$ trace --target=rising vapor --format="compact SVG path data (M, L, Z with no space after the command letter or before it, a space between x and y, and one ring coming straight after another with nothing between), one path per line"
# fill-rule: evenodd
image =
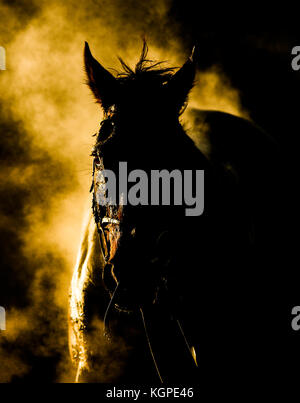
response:
M88 192L91 179L91 161L89 156L93 142L92 134L96 132L101 118L101 112L95 104L85 83L82 55L84 40L89 42L96 57L108 68L119 70L118 54L133 66L139 57L142 45L141 36L147 36L151 59L165 60L172 66L181 66L190 51L182 46L176 23L168 18L169 0L130 1L110 0L79 2L72 0L65 2L25 1L15 5L5 1L0 2L0 19L6 23L1 28L0 45L6 47L7 71L0 71L0 122L2 157L0 176L2 245L7 257L1 267L0 304L7 308L7 331L0 334L0 382L6 382L27 376L40 377L47 381L72 381L74 377L68 357L67 322L68 291L81 234L82 219L89 204ZM198 83L191 96L191 106L216 109L245 117L240 105L238 91L232 88L220 68L215 67L198 75ZM37 375L32 367L37 358L51 369ZM184 124L192 126L188 111L183 117Z

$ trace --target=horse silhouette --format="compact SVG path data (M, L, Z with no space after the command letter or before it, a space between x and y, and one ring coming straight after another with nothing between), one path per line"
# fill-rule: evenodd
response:
M274 171L278 150L273 140L252 122L223 112L189 109L193 137L202 136L206 144L205 150L197 147L180 122L180 117L188 105L188 96L194 84L197 65L197 52L193 53L180 69L167 68L161 63L155 63L147 59L147 45L144 41L142 54L134 70L120 59L124 71L115 76L94 59L86 42L84 53L85 66L89 86L104 114L92 153L93 159L93 210L86 227L72 281L70 296L70 346L71 356L77 369L76 382L198 382L202 378L215 379L225 373L240 374L240 369L262 356L266 343L260 335L262 320L259 310L266 302L265 292L269 275L266 252L274 235L271 230L275 184ZM205 170L205 212L199 217L186 217L183 206L162 206L100 205L95 197L100 185L96 180L98 172L106 168L118 173L119 161L126 161L129 170L140 169L150 174L151 170ZM233 363L234 370L229 369L228 362Z

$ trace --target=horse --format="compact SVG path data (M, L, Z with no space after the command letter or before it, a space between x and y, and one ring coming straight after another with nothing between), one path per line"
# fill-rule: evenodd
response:
M259 254L271 244L270 217L270 204L273 200L274 164L278 150L275 141L251 121L219 111L203 110L188 107L189 94L195 84L197 65L197 51L193 52L180 69L172 68L147 59L148 47L145 41L140 58L134 70L120 58L123 71L114 76L92 56L89 45L85 42L84 57L87 83L103 112L103 117L92 153L93 163L92 186L92 209L84 231L70 289L70 353L76 369L76 382L115 382L148 383L197 382L204 376L208 379L215 379L222 374L238 375L237 368L244 368L244 364L254 360L258 345L260 353L265 344L256 338L262 322L256 312L263 302L268 270L260 270L267 260ZM203 170L205 179L204 189L205 203L203 214L195 217L187 217L181 205L124 205L120 199L116 204L101 205L97 197L100 188L99 173L106 169L117 172L120 161L126 161L130 170L141 169L148 174L152 170ZM203 149L195 144L181 122L181 117L186 108L194 125L192 129L193 135L204 137L206 145ZM228 362L234 363L235 370L229 370Z

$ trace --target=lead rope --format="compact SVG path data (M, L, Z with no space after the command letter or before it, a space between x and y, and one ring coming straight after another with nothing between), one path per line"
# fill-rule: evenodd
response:
M186 337L180 322L177 318L176 320L177 324L183 337L187 348L188 348L189 352L190 353L192 357L194 362L195 362L196 367L198 367L198 365L195 352L193 351L195 350L194 347L191 347Z
M106 323L107 322L107 318L111 308L115 295L120 284L119 282L116 286L109 303L106 310L104 317L104 330L105 336L109 336L110 333L109 328Z
M154 352L153 352L150 340L148 333L147 328L145 321L144 314L142 308L140 308L141 315L147 340L150 352L156 369L156 371L159 377L161 383L164 383L158 367L155 357Z

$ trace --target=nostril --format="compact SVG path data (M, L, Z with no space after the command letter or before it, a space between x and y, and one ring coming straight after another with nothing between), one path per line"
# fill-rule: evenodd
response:
M126 287L122 287L119 291L118 296L114 305L117 310L120 311L129 313L137 309L138 305L139 305L137 297L133 291Z

